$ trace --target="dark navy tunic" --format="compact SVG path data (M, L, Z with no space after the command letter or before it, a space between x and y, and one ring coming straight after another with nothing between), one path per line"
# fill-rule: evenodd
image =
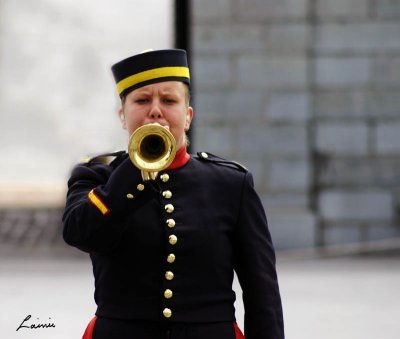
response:
M247 339L284 339L282 308L275 266L275 255L263 207L254 187L251 173L239 165L205 153L194 156L184 165L178 168L161 172L155 181L143 182L139 170L134 167L126 153L120 152L110 164L103 163L97 158L75 167L68 183L69 188L64 216L64 238L67 243L89 253L92 261L95 280L95 300L98 307L95 315L104 318L131 321L155 322L163 324L235 322L235 294L231 287L235 270L242 288L245 313L245 335Z

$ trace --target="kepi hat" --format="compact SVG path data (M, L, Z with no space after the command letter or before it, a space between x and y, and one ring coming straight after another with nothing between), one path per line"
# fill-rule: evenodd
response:
M185 50L177 49L166 49L164 50L150 50L127 58L113 65L111 69L115 80L118 93L121 99L133 90L154 83L166 81L180 81L190 86L190 74Z

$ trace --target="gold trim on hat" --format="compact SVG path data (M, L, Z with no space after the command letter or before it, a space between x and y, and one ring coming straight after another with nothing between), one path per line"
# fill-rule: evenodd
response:
M168 77L179 77L190 78L190 73L188 67L162 67L158 68L152 69L138 73L137 73L126 78L117 83L117 88L119 95L125 90L130 87L134 86L142 82L159 78Z

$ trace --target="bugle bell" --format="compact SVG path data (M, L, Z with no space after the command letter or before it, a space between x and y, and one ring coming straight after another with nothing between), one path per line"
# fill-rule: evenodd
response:
M176 150L176 142L174 137L168 129L157 124L148 124L140 127L134 131L130 138L128 146L128 153L131 161L137 168L141 170L143 180L155 180L159 171L161 171L169 166L175 158Z

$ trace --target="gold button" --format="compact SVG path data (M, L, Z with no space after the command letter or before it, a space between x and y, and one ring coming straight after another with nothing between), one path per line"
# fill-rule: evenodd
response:
M167 257L167 262L170 263L174 263L176 258L176 257L175 255L171 253L171 255L170 253Z
M129 193L125 196L129 199L133 199L134 197L134 195L130 193Z
M170 228L174 228L176 224L174 220L175 219L168 219L166 222L168 227Z
M170 281L171 280L175 279L174 278L174 276L173 272L169 271L168 270L165 274L165 278Z
M162 194L164 198L169 199L172 197L172 192L168 190L165 191L164 190Z
M163 314L165 318L170 318L172 316L172 312L169 308L165 308L163 311Z
M174 210L174 206L171 204L167 204L166 206L165 204L165 209L167 213L172 213Z
M170 235L169 238L169 242L171 245L175 245L177 243L178 239L175 235Z
M204 158L208 158L208 154L205 152L201 152L201 156Z
M164 292L164 296L167 300L168 299L172 298L173 294L172 290L168 289L167 288Z
M146 187L142 184L138 184L137 187L137 188L139 191L143 191L145 188Z
M166 173L165 173L161 175L160 178L164 183L169 181L170 178L168 174Z

